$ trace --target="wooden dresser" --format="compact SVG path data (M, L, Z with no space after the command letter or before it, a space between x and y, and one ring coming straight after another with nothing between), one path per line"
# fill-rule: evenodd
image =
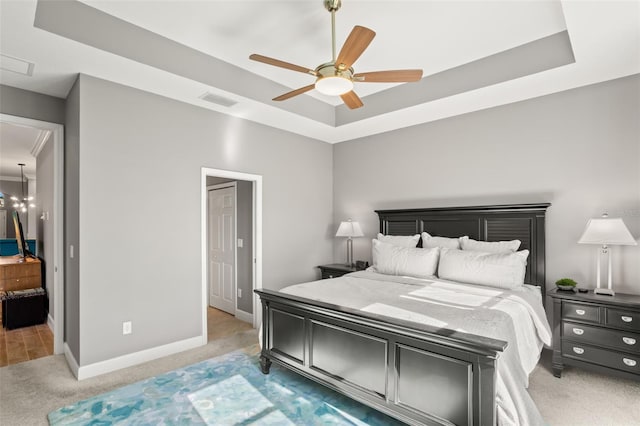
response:
M41 287L41 263L39 259L35 258L26 258L24 262L18 262L19 257L13 256L2 256L0 259L0 291L11 291Z
M564 365L572 365L631 379L640 380L640 295L634 295L618 293L614 296L596 295L591 291L587 293L576 293L553 290L550 295L554 302L553 317L553 356L552 365L554 375L560 378Z
M36 258L25 258L24 262L18 262L19 257L15 256L0 256L0 293L7 291L23 290L41 287L41 261ZM2 305L0 305L0 317L2 314Z

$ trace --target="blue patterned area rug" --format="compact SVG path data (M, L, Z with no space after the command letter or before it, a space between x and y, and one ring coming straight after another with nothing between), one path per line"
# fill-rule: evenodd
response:
M51 412L48 416L51 425L93 425L97 426L120 425L317 425L345 425L354 426L401 425L398 421L305 378L273 364L269 375L263 375L260 370L257 355L237 351L123 387L76 403Z

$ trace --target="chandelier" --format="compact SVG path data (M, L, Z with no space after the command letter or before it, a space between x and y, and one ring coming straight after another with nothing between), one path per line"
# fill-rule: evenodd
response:
M23 169L25 165L24 163L17 163L20 167L21 171L21 183L22 199L18 199L16 196L12 196L11 199L14 203L13 206L16 210L20 210L22 212L26 212L28 207L33 209L36 205L33 203L34 197L32 196L25 196L24 185L24 176Z

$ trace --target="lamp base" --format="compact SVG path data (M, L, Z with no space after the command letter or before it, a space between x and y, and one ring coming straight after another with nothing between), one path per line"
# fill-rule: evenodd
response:
M595 288L594 290L594 294L598 294L602 295L613 296L615 295L615 293L612 289L606 288Z

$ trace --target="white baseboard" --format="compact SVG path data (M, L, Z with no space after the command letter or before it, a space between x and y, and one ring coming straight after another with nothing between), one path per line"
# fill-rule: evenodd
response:
M204 345L201 335L196 337L187 339L121 356L84 366L78 368L76 376L79 381L88 378L93 377L139 364L187 350ZM66 343L65 345L65 354L66 352Z
M79 368L78 364L76 360L66 342L64 344L64 354L68 364L73 373L76 378L78 378Z
M53 318L49 312L47 319L47 324L51 332L54 333L55 327L55 323Z
M248 323L253 324L253 314L247 312L242 310L236 309L235 313L235 317L240 320Z

